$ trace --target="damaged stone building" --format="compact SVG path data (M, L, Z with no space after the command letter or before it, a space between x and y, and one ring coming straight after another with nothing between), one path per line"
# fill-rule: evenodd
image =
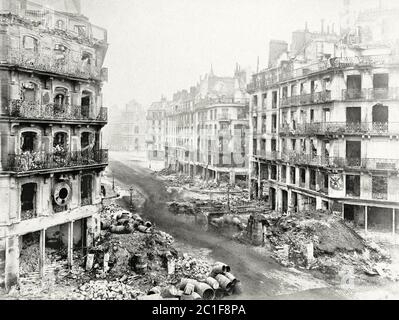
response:
M320 32L310 32L307 28L293 32L290 50L284 41L272 41L270 45L269 64L267 68L254 75L248 89L251 96L250 107L250 184L251 196L268 202L273 210L292 213L304 210L323 209L341 213L343 218L366 230L397 232L399 225L398 171L399 167L399 48L397 36L399 11L379 7L355 13L350 9L350 2L346 1L345 11L342 17L344 22L339 31L335 31L335 26L325 26L323 20Z
M67 263L72 267L74 250L83 250L91 245L100 228L98 215L101 204L101 174L108 162L108 152L102 149L101 130L107 123L107 109L102 107L102 81L107 79L107 69L102 67L108 46L106 30L92 25L86 17L80 13L79 1L54 1L57 5L56 9L44 6L52 2L17 0L0 0L1 31L0 36L0 87L1 103L0 126L0 201L1 205L0 220L0 287L8 289L19 282L21 256L24 252L27 241L37 245L39 252L37 266L41 276L46 272L46 249L59 245L67 248Z
M166 114L166 128L165 161L167 166L171 165L175 169L190 176L201 175L204 180L225 181L234 184L237 178L246 181L248 170L247 154L248 142L248 114L249 108L246 90L246 72L237 65L233 77L220 77L215 75L212 69L196 86L191 87L189 91L185 90L175 93Z

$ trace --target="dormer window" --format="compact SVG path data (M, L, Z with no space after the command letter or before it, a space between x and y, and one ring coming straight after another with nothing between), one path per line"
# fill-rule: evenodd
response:
M64 53L68 50L67 47L61 44L56 44L54 50L57 51Z
M81 25L76 25L74 26L74 30L78 35L79 36L85 37L87 36L86 27L87 26Z
M30 36L24 36L23 41L23 48L26 50L28 50L36 52L38 51L38 40Z
M90 53L86 52L85 51L82 55L82 61L86 62L89 65L93 64L92 63L92 55Z
M65 30L65 22L62 20L57 20L56 25L56 29L63 30Z

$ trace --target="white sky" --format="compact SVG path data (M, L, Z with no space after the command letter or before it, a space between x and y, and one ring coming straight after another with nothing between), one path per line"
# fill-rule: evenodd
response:
M320 30L320 19L325 18L325 26L335 21L335 30L338 31L338 20L342 5L342 0L160 0L81 0L83 12L93 23L108 29L108 37L110 45L105 65L109 70L109 82L104 85L104 99L106 106L123 105L132 99L146 105L159 99L163 94L170 98L175 91L188 88L196 83L200 76L209 71L211 63L216 74L222 76L232 76L236 61L242 66L256 70L257 57L260 56L260 68L265 67L267 63L268 45L270 39L281 39L289 42L292 30L303 29L306 20L310 30Z

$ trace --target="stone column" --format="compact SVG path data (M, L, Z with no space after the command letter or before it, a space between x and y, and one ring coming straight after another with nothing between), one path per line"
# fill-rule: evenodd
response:
M45 256L46 258L45 251L45 238L46 230L44 229L40 231L40 235L39 250L40 253L39 258L39 270L41 278L43 279L45 275Z
M261 199L262 194L261 183L261 165L259 160L258 163L258 196L257 194L259 200L260 199Z
M1 238L0 241L0 289L4 289L5 287L5 268L6 250L6 238Z
M68 267L71 268L72 268L73 264L73 223L75 222L71 221L73 222L68 222L68 236L67 251L67 255Z
M369 207L365 206L364 215L365 213L365 231L367 234L368 230L368 208Z
M5 269L5 286L6 290L10 290L14 286L18 284L19 278L19 236L14 236L6 239L6 246Z
M235 173L232 169L230 172L230 185L234 186L235 184Z
M395 213L395 209L392 209L392 233L394 237L396 232L396 228Z

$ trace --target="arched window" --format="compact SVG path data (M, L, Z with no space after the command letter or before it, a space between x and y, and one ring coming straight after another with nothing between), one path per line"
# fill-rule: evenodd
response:
M37 88L36 84L35 84L31 82L27 82L29 83L25 83L22 85L23 89L23 100L28 103L32 103L36 102Z
M27 132L23 132L21 135L21 149L22 153L29 152L31 153L37 151L38 147L38 139L37 134L36 132L28 131Z
M56 29L63 30L65 29L65 22L63 20L59 19L58 21L57 19L56 25Z
M23 48L30 51L37 52L38 50L38 41L37 39L30 36L24 36L23 39Z
M68 134L64 132L57 132L54 137L53 142L54 151L57 152L63 152L67 150L68 146Z
M88 118L90 114L90 107L93 101L93 96L91 92L89 91L84 90L82 93L81 100L81 108L82 116L86 118Z

